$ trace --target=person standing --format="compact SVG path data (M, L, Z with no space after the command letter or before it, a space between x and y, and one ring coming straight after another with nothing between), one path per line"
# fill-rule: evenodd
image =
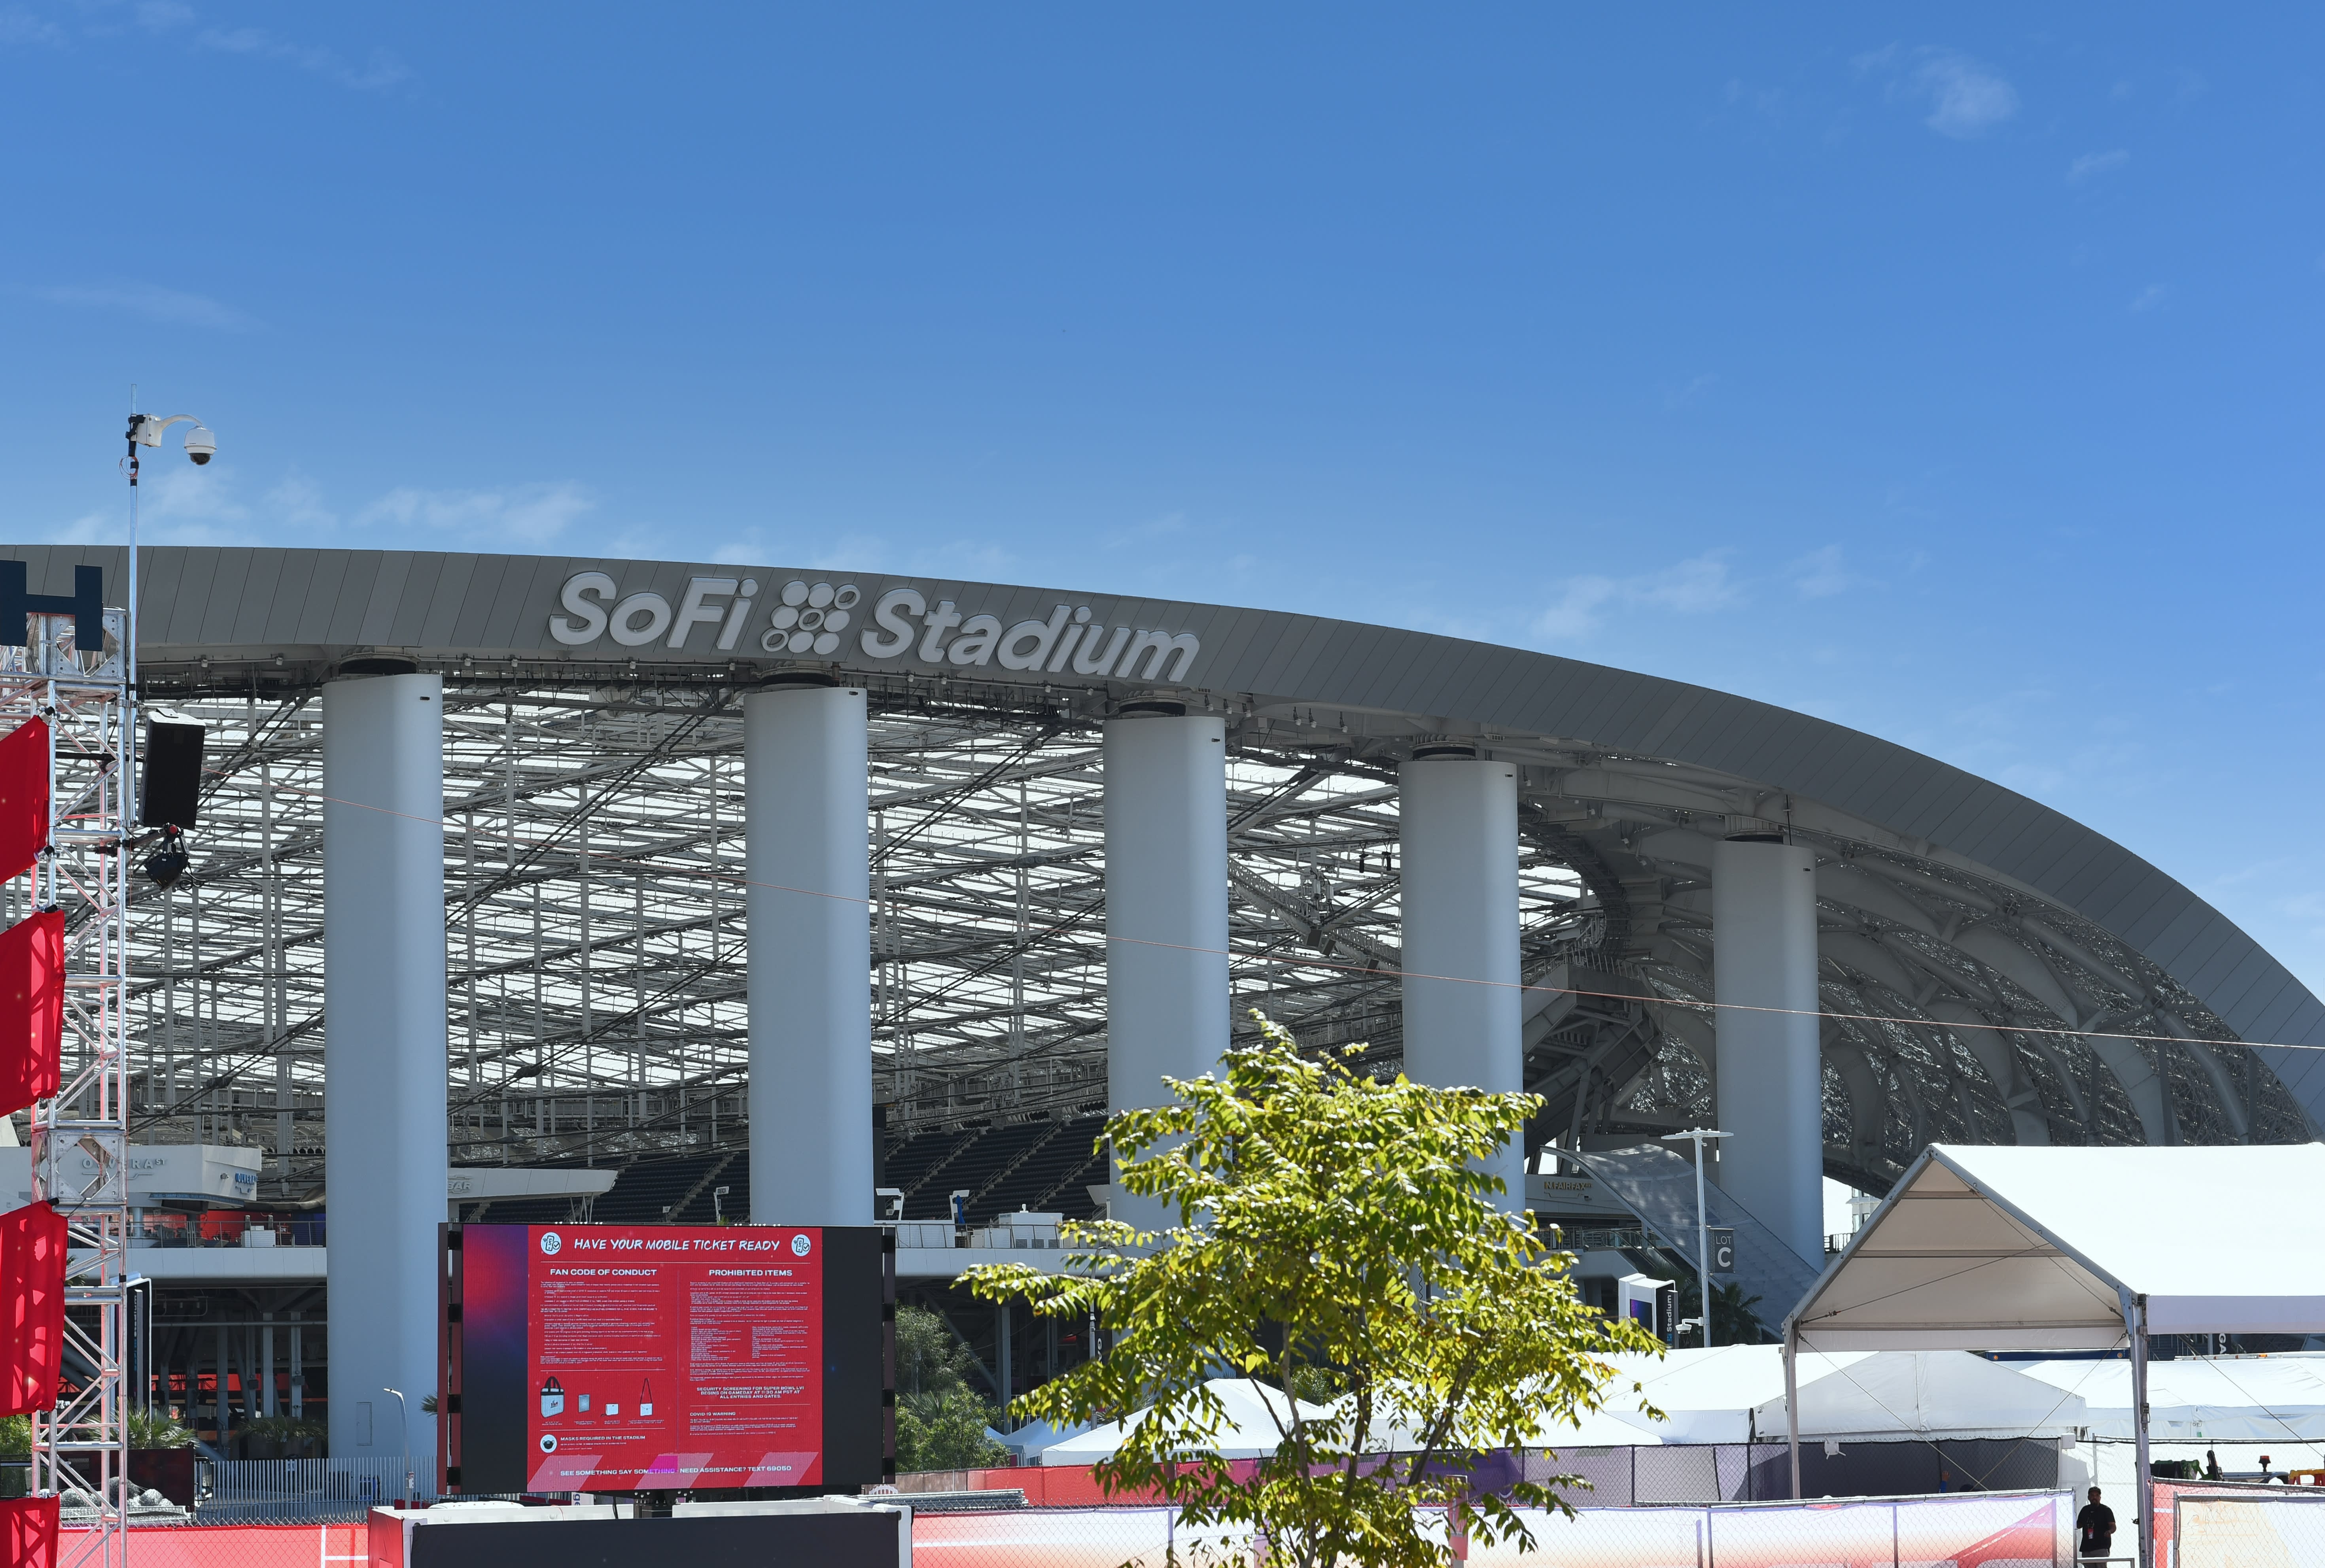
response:
M2080 1511L2076 1520L2078 1534L2078 1557L2086 1561L2107 1558L2110 1553L2112 1538L2117 1526L2114 1513L2101 1502L2101 1489L2095 1486L2089 1490L2087 1505Z

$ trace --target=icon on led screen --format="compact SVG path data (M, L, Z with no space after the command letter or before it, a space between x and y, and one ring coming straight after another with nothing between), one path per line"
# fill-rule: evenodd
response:
M796 1234L792 1240L791 1248L796 1257L804 1258L808 1256L811 1248L811 1239L805 1233Z
M563 1413L565 1407L564 1392L559 1380L553 1374L545 1380L541 1391L541 1411L544 1417L559 1416ZM583 1404L586 1409L586 1397Z
M653 1396L650 1380L642 1380L641 1397L638 1409L641 1416L651 1416L653 1413Z
M543 1453L554 1453L559 1444L559 1440L554 1434L545 1434L539 1440L539 1447Z

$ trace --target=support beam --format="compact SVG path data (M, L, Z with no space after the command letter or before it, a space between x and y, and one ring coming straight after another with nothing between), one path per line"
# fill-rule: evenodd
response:
M1715 1173L1721 1188L1796 1251L1814 1270L1822 1268L1822 1115L1813 851L1771 838L1747 836L1722 841L1716 846L1713 874L1714 971L1718 1125L1731 1133Z
M438 1235L447 1165L446 937L442 815L442 680L431 674L342 678L323 690L324 893L327 1106L326 1187L335 1238L328 1266L332 1317L329 1453L335 1457L385 1457L402 1453L402 1434L357 1421L358 1406L384 1403L384 1387L406 1392L414 1453L433 1451L432 1418L421 1411L421 1397L436 1390Z
M1401 889L1403 931L1404 1071L1416 1083L1513 1093L1524 1089L1523 993L1519 989L1519 890L1515 765L1468 756L1417 757L1400 769ZM1524 1141L1514 1135L1489 1166L1506 1185L1502 1204L1514 1210L1524 1207Z
M1113 1111L1165 1103L1164 1077L1192 1078L1215 1070L1229 1042L1228 917L1224 721L1216 716L1146 714L1109 720L1104 736L1108 1104ZM1117 1194L1111 1205L1112 1217L1148 1227L1168 1223L1159 1204Z
M874 1218L869 942L869 879L866 696L861 688L799 687L755 692L745 698L745 797L749 994L750 1221L756 1224L868 1225Z

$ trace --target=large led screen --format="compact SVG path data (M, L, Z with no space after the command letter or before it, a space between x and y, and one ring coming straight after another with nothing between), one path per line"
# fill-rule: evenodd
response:
M881 1480L886 1442L886 1337L882 1234L874 1229L473 1224L446 1227L445 1377L440 1407L446 1475L462 1492L559 1492L743 1488L854 1488Z

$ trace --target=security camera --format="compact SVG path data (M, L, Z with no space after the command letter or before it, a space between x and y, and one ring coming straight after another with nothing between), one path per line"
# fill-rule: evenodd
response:
M192 426L186 438L186 449L189 457L197 466L207 464L216 453L217 445L214 434L189 415L179 415L164 418L150 415L132 415L130 419L127 434L131 444L156 447L162 444L163 433L171 426L184 422Z

